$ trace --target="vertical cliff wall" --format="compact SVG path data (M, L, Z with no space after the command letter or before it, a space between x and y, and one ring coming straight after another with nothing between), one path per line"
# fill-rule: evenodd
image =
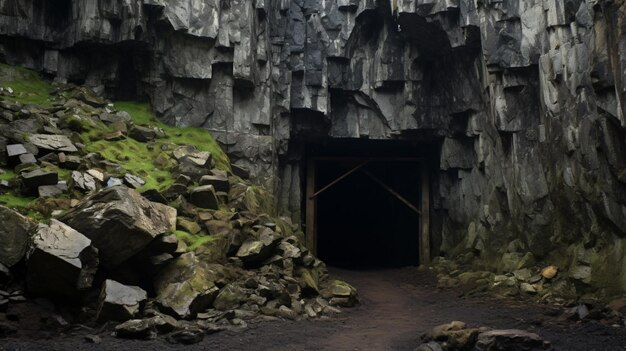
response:
M276 188L277 203L281 210L299 220L306 142L328 138L398 139L434 143L440 151L433 161L433 250L495 270L527 260L557 263L584 287L603 286L612 291L626 290L626 137L625 90L626 6L623 0L334 0L109 0L87 1L0 0L0 51L3 61L25 65L42 71L54 79L87 84L115 99L147 99L162 118L170 124L208 128L238 163L251 169L254 177Z

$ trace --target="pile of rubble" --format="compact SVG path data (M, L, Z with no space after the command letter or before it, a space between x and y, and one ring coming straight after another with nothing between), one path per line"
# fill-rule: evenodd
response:
M477 271L468 266L460 264L454 261L440 257L434 260L430 268L436 275L439 288L454 288L461 287L468 294L488 292L498 297L509 298L517 298L556 306L560 312L563 319L578 321L598 320L608 325L626 325L626 297L604 296L597 292L584 293L585 286L575 277L561 272L557 266L551 265L543 267L538 265L533 261L520 260L508 267L504 267L500 274L489 271Z
M515 351L531 351L552 350L550 342L542 339L539 335L527 331L512 329L500 330L496 330L485 327L470 328L465 323L458 321L453 322L434 327L431 332L422 336L423 343L414 350L417 351L459 351L463 350L484 351L502 350Z
M15 206L19 211L0 205L0 309L0 313L10 313L13 305L21 303L25 297L45 297L57 302L71 302L83 306L83 322L118 321L115 332L118 337L150 338L163 333L175 341L186 343L197 342L208 332L239 326L263 315L291 319L322 317L340 312L339 307L352 306L357 302L356 290L345 282L329 279L324 265L302 245L302 232L287 219L269 215L267 193L250 184L244 169L229 165L217 167L212 153L191 145L176 144L167 140L167 132L157 126L134 124L131 116L84 88L60 86L52 94L51 107L20 104L9 87L0 90L0 175L14 175L0 182L0 199L29 199L29 206ZM125 168L124 156L114 159L103 157L104 152L87 152L89 142L104 141L111 147L128 138L160 150L159 161L172 179L166 186L146 187L145 174L136 174Z

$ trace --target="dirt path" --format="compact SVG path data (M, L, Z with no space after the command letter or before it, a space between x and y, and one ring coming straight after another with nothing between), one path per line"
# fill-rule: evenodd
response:
M190 346L172 345L162 340L146 341L119 340L104 334L102 343L97 345L85 343L82 335L56 336L49 340L18 339L0 340L0 350L172 350L176 349L193 350L268 350L272 351L293 350L413 350L419 343L420 335L436 325L454 320L461 320L471 325L481 325L496 328L518 328L536 332L546 339L552 341L556 350L615 351L626 350L626 328L605 326L597 322L578 324L560 321L555 315L557 311L547 306L529 305L521 302L503 301L484 297L460 297L460 290L437 290L432 275L413 269L360 272L356 271L332 270L333 274L354 284L359 290L362 303L359 307L348 309L336 318L312 321L267 321L251 324L248 329L240 331L229 331L207 336L202 343Z

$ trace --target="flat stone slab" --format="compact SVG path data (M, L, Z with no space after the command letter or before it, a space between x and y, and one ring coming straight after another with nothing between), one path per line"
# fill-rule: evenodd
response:
M77 152L78 150L68 137L64 135L40 134L34 134L29 137L29 142L38 147L44 149L53 151L66 152Z
M13 144L11 145L7 145L6 148L7 153L8 157L13 157L28 153L26 149L23 144Z

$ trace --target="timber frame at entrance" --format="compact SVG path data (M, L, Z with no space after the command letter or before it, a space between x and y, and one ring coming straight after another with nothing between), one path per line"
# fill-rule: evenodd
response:
M316 158L309 158L307 164L306 191L306 240L307 248L316 255L317 253L317 196L356 171L361 170L370 178L395 196L398 200L402 202L414 211L420 218L420 228L418 233L415 234L419 236L419 253L418 251L420 265L428 264L431 258L430 253L430 189L429 170L427 161L422 158L399 157L395 158L391 157L387 158L378 157L373 158L363 157L320 157ZM372 174L362 169L367 163L376 161L407 162L416 162L420 164L420 176L421 196L419 208L405 199L399 194L379 180ZM317 163L321 161L335 161L356 164L350 170L323 187L316 190Z

